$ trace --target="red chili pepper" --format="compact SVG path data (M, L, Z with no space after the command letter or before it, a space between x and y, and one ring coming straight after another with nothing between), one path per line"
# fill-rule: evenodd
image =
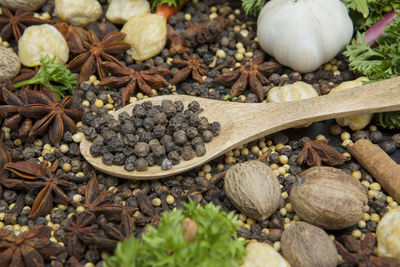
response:
M190 1L191 0L186 0L184 4L181 6L180 7L170 6L168 4L164 4L160 5L156 8L155 13L158 14L163 15L168 21L169 17L170 17L178 12L184 7L186 3Z

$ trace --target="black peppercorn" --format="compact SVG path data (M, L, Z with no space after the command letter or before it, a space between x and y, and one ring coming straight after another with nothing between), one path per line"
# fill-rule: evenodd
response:
M188 109L191 111L195 113L199 111L200 109L200 105L197 101L193 101L188 104Z
M400 134L394 134L391 139L394 144L395 144L397 148L400 148Z
M334 136L339 136L341 134L342 130L342 128L337 124L332 124L329 129L331 135Z
M112 165L113 163L113 158L114 158L112 153L108 152L104 153L102 156L102 160L104 164L108 165Z
M180 156L176 151L172 151L170 152L169 152L167 157L171 162L174 166L175 165L180 163Z
M90 152L93 157L97 157L101 155L102 155L102 151L103 147L101 145L97 144L92 144L90 148Z
M145 118L143 121L143 126L146 130L150 131L153 130L154 124L153 119L151 118Z
M358 140L363 139L368 139L369 137L367 132L365 131L359 130L355 132L352 135L352 141L355 142Z
M185 131L181 130L180 130L176 132L175 132L173 136L173 140L176 144L181 145L185 144L187 141L187 139Z
M191 148L193 147L187 146L182 149L182 154L181 154L183 159L185 160L189 160L194 158L196 154L195 155L195 151Z
M204 142L210 142L212 140L213 136L212 132L208 130L205 130L202 134L202 138Z
M166 115L164 113L160 112L161 113L157 113L153 118L153 122L157 125L165 125L167 121Z
M122 153L117 153L114 155L113 164L115 165L119 165L121 166L125 164L125 159L126 161L125 155Z
M146 171L148 167L148 163L146 159L142 158L140 158L136 160L134 164L135 165L135 169L140 172L141 171Z
M209 122L208 124L208 119L204 117L201 117L198 125L198 129L201 131L207 130L208 128Z
M377 144L381 142L382 140L382 133L379 131L372 131L370 134L370 136L371 142Z
M147 143L143 142L138 142L134 147L134 152L136 156L141 157L145 157L149 154L150 150L150 146Z
M204 145L205 144L198 144L195 148L196 155L197 157L201 157L205 155L206 153L206 149Z
M382 144L382 148L387 154L391 154L395 152L396 150L396 145L391 141L387 141Z
M196 137L197 135L198 137L198 132L197 128L193 127L189 127L186 132L187 132L187 136L192 139Z

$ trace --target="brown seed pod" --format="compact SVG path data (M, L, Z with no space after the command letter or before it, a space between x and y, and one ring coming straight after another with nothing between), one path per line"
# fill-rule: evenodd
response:
M243 163L237 164L229 169L225 177L224 187L226 194L236 208L246 215L257 220L261 221L267 218L276 211L279 205L280 197L280 189L278 180L270 168L262 162L253 160Z
M298 179L298 183L292 189L290 193L290 200L295 211L298 216L306 221L322 228L332 230L345 228L353 225L358 222L362 218L368 199L367 193L360 183L355 178L341 170L331 167L313 167L299 174Z
M327 233L320 228L304 222L296 222L289 225L283 232L281 240L281 245L282 253L285 258L289 262L291 266L302 267L333 267L337 266L338 256L334 243L330 239Z

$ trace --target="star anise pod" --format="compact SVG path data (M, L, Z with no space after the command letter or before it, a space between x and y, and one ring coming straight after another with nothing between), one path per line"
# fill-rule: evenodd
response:
M202 77L203 76L207 75L206 65L204 64L202 59L198 59L196 55L194 53L191 58L186 54L184 54L184 59L182 60L183 59L174 58L171 62L171 64L181 69L180 70L180 71L176 73L172 80L171 79L171 84L177 84L184 81L191 75L193 79L201 84L205 83Z
M4 125L12 129L18 129L19 136L24 137L28 136L29 132L32 127L32 120L22 115L21 111L23 107L27 106L28 102L25 88L21 89L19 96L16 95L5 87L1 87L1 91L3 99L6 105L0 105L0 116L5 118Z
M86 50L85 52L77 56L68 64L68 68L73 72L80 72L79 79L79 83L88 80L90 76L97 72L101 81L107 76L103 68L102 63L104 61L108 61L113 62L117 64L122 65L118 59L113 56L122 54L126 52L131 46L127 43L122 41L127 34L120 32L115 32L108 34L100 41L96 34L91 30L90 30L88 34L89 41L87 42L83 40L83 45Z
M44 88L40 91L27 91L27 96L31 104L23 107L21 110L21 114L26 117L38 119L32 127L29 134L30 136L37 135L42 135L48 132L49 134L49 138L53 145L59 146L63 135L64 131L68 131L72 133L77 133L77 127L75 123L79 121L82 115L80 111L73 109L68 109L68 106L71 104L72 96L65 96L60 103L57 100L56 94L52 90Z
M100 194L99 189L99 185L98 180L95 173L91 178L86 186L85 198L85 202L83 205L86 211L89 211L95 214L102 214L106 215L109 220L120 219L121 214L122 210L122 206L116 204L112 204L113 195L110 191L106 191Z
M67 42L70 52L74 55L80 54L85 52L86 50L83 44L83 41L88 41L88 32L84 29L83 28L70 25L64 22L58 22L54 25L63 36Z
M188 28L183 32L183 38L186 45L193 48L203 44L209 43L213 43L218 36L229 24L230 20L221 16L213 20L207 21L200 23L190 23Z
M127 209L124 208L120 213L120 220L119 225L109 221L112 221L105 216L101 216L97 221L97 223L104 233L107 238L100 244L99 244L102 248L114 250L118 243L121 242L130 237L134 229L134 225L132 217L129 213Z
M363 240L358 240L350 235L346 235L339 238L341 242L335 241L336 247L340 255L341 255L345 262L356 265L360 267L394 267L398 266L396 262L390 259L374 256L376 241L375 236L370 232L365 235Z
M167 40L168 38L170 48L169 49L170 55L181 54L187 53L190 49L184 46L184 42L183 39L180 34L176 32L172 26L168 24L167 27L168 31L167 32Z
M2 7L3 15L5 16L0 17L0 26L1 30L0 33L0 37L4 40L11 40L12 34L17 42L21 36L23 32L28 26L41 24L48 23L48 21L40 19L41 18L34 17L32 12L24 12L20 10L16 11L14 16L8 8Z
M125 86L122 92L121 99L122 97L122 104L125 105L128 103L129 97L135 94L137 88L147 95L153 96L152 88L158 88L162 86L167 86L168 84L164 77L170 74L170 71L166 68L160 66L145 70L137 71L133 69L111 62L103 62L102 64L107 73L110 73L111 75L100 82L100 85L108 86L114 88L120 88Z
M244 63L241 67L231 72L225 73L216 78L215 81L225 86L233 86L230 92L230 96L233 97L238 96L244 92L248 86L252 92L256 94L260 101L264 100L263 85L267 85L271 82L265 76L277 71L281 68L281 65L275 62L264 62L264 53L259 52L254 55L253 61L248 62Z
M309 167L314 166L321 166L322 162L326 164L331 166L335 166L343 164L347 159L347 157L343 156L340 152L328 144L328 140L314 140L305 143L304 146L298 155L298 162L301 166L301 164L306 163Z
M43 225L33 225L28 231L24 232L17 236L12 231L0 229L0 266L15 266L25 267L23 266L40 267L45 266L45 261L49 259L51 256L55 256L64 251L64 248L58 244L49 240L52 231L51 227Z
M58 167L58 161L55 161L51 167L48 167L48 162L44 161L40 164L29 160L27 161L6 163L4 168L11 171L23 179L11 178L2 178L1 180L4 186L13 189L26 189L33 190L42 189L35 198L29 218L35 218L40 216L44 216L50 212L53 207L53 199L55 198L54 202L67 204L71 201L61 188L70 189L75 185L62 176L55 173L55 172Z
M64 241L67 247L69 255L74 257L80 260L84 256L86 249L87 245L93 244L96 235L97 235L99 227L96 223L96 218L94 214L90 212L83 212L79 214L73 214L69 220L68 224L66 225L64 229L66 233Z

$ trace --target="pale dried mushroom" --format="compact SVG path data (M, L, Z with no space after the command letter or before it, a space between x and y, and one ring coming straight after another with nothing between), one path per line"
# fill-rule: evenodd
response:
M351 116L339 118L336 119L336 121L341 127L349 126L350 129L354 131L360 130L366 127L371 121L373 117L373 113L367 113L369 114L364 114L356 116ZM362 85L364 81L365 83L369 79L365 77L361 77L357 79L356 80L343 82L339 85L331 90L330 94Z
M51 58L56 57L55 63L64 64L68 61L69 49L66 41L62 35L54 26L47 24L42 24L44 25L32 26L26 28L23 34L18 43L18 51L20 60L23 65L30 67L34 67L40 65L40 60L44 58L47 54Z
M133 16L145 14L150 13L150 5L148 1L144 0L112 0L108 7L106 14L106 18L111 22L115 24L123 24L127 21Z
M339 169L331 167L313 167L303 172L298 175L298 182L292 189L289 196L294 210L299 217L306 221L322 228L331 230L340 229L352 226L362 219L368 200L366 190L362 187L361 183L352 176Z
M134 60L143 61L152 57L158 54L164 47L166 43L167 39L167 26L165 17L161 15L155 14L144 14L131 17L123 27L121 31L126 34L124 41L130 44L131 48L128 52Z
M390 258L394 260L400 265L400 230L399 226L400 224L400 207L398 207L393 209L386 213L380 221L378 225L376 230L377 246L377 254L379 257Z
M239 267L290 267L289 263L271 246L265 243L257 242L250 242L246 247L246 255L241 266Z
M230 168L225 176L224 183L224 187L226 194L236 208L246 215L259 221L265 220L277 210L280 200L280 188L278 180L272 170L265 164L259 161L254 160L238 164Z
M96 0L55 0L55 7L54 11L56 16L60 19L69 23L76 26L84 26L97 20L102 14L102 8L100 3Z
M288 260L291 266L300 267L333 267L337 266L338 256L335 245L330 239L327 233L320 228L304 222L293 222L283 231L281 239L281 247L282 253L286 260Z
M11 48L7 48L2 46L0 46L0 81L3 81L7 79L11 79L15 77L19 73L21 66L21 64L19 58L14 52Z
M14 10L21 9L19 10L31 12L37 10L43 6L47 0L0 0L0 5L8 8Z

